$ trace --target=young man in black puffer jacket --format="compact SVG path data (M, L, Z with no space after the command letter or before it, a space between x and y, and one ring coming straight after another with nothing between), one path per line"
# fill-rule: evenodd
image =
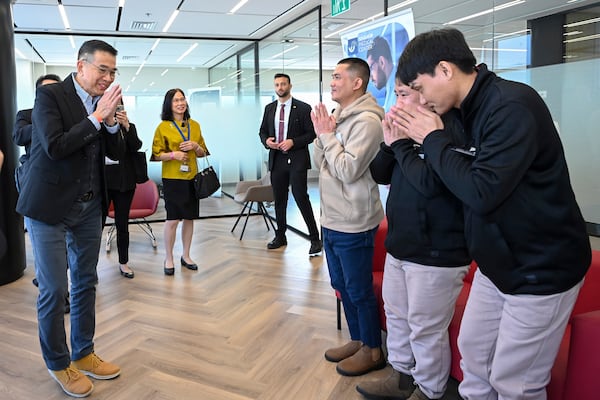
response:
M584 221L571 186L562 144L547 106L534 89L521 83L504 80L488 70L484 63L478 66L460 30L446 28L420 34L409 43L401 56L398 69L401 80L420 92L422 101L434 107L435 113L423 107L401 109L394 122L406 128L409 136L422 145L427 160L445 184L464 204L466 237L470 253L478 265L462 321L458 342L464 379L458 388L463 399L546 399L545 388L572 309L591 259L591 251ZM455 151L443 129L444 125L439 116L453 108L460 110L465 131L472 139L473 157L469 160Z

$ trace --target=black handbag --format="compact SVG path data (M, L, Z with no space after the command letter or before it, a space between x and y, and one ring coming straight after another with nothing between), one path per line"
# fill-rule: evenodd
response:
M218 190L221 186L219 180L215 171L208 161L208 156L204 157L206 166L203 170L199 170L199 171L194 178L194 186L197 199L202 199L206 198L210 196Z
M133 165L135 171L136 183L143 183L149 180L147 169L147 164L145 152L140 151L132 154Z

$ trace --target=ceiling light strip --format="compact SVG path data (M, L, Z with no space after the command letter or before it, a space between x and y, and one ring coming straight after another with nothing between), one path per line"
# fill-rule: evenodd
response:
M70 30L70 24L68 19L66 13L65 9L61 1L59 1L58 7L62 20L64 27L66 30Z
M292 47L281 52L270 57L270 59L274 59L291 51L299 47L300 46L296 45Z
M229 14L233 14L239 10L242 6L248 2L248 0L240 0L229 12Z
M593 23L600 22L600 17L596 17L598 18L594 18L577 22L566 24L562 26L565 28L569 28L584 25Z
M565 43L572 43L590 40L600 39L600 34L593 34L595 35L590 35L578 38L570 39L562 41Z
M362 20L349 26L334 32L323 37L327 39L340 34L364 23L367 22L373 21L378 18L384 16L384 12L380 12ZM392 7L387 11L393 11L406 6L414 3L419 0L407 0Z
M178 63L188 55L198 46L198 41L189 47L176 61Z
M511 7L525 3L525 0L515 0L480 12L479 12L444 23L443 25L450 25L454 24L485 15L505 9Z
M511 36L518 36L524 34L530 34L530 29L523 29L525 30L521 30L509 33L501 34L497 35L492 38L483 40L484 43L494 41L503 38Z
M162 31L164 33L168 31L179 13L179 10L174 10L169 19L164 27Z

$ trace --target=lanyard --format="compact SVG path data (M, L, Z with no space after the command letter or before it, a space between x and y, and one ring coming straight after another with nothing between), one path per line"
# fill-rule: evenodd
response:
M190 125L188 120L187 126L187 140L186 138L181 130L177 124L173 121L172 122L172 123L175 127L184 141L189 141L190 139Z

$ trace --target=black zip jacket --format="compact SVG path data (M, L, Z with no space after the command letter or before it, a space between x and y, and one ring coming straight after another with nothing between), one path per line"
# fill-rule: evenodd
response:
M470 157L451 151L452 144L443 131L434 131L425 138L423 146L427 159L444 183L465 204L465 231L470 252L484 274L504 293L544 295L559 293L568 290L582 279L590 265L591 251L584 221L571 186L562 144L547 106L534 89L526 85L499 78L483 64L477 68L477 77L473 86L461 105L462 120L465 131L472 137L475 155Z
M391 184L386 204L386 212L388 223L388 231L385 241L386 250L395 258L425 265L445 267L457 267L469 264L472 258L468 255L464 233L463 212L462 204L443 184L431 167L424 159L419 146L411 139L401 139L388 146L382 142L379 152L370 165L372 175L376 182L383 185ZM454 144L461 147L466 141L462 128L455 116L446 115L444 119L446 128L443 134Z

